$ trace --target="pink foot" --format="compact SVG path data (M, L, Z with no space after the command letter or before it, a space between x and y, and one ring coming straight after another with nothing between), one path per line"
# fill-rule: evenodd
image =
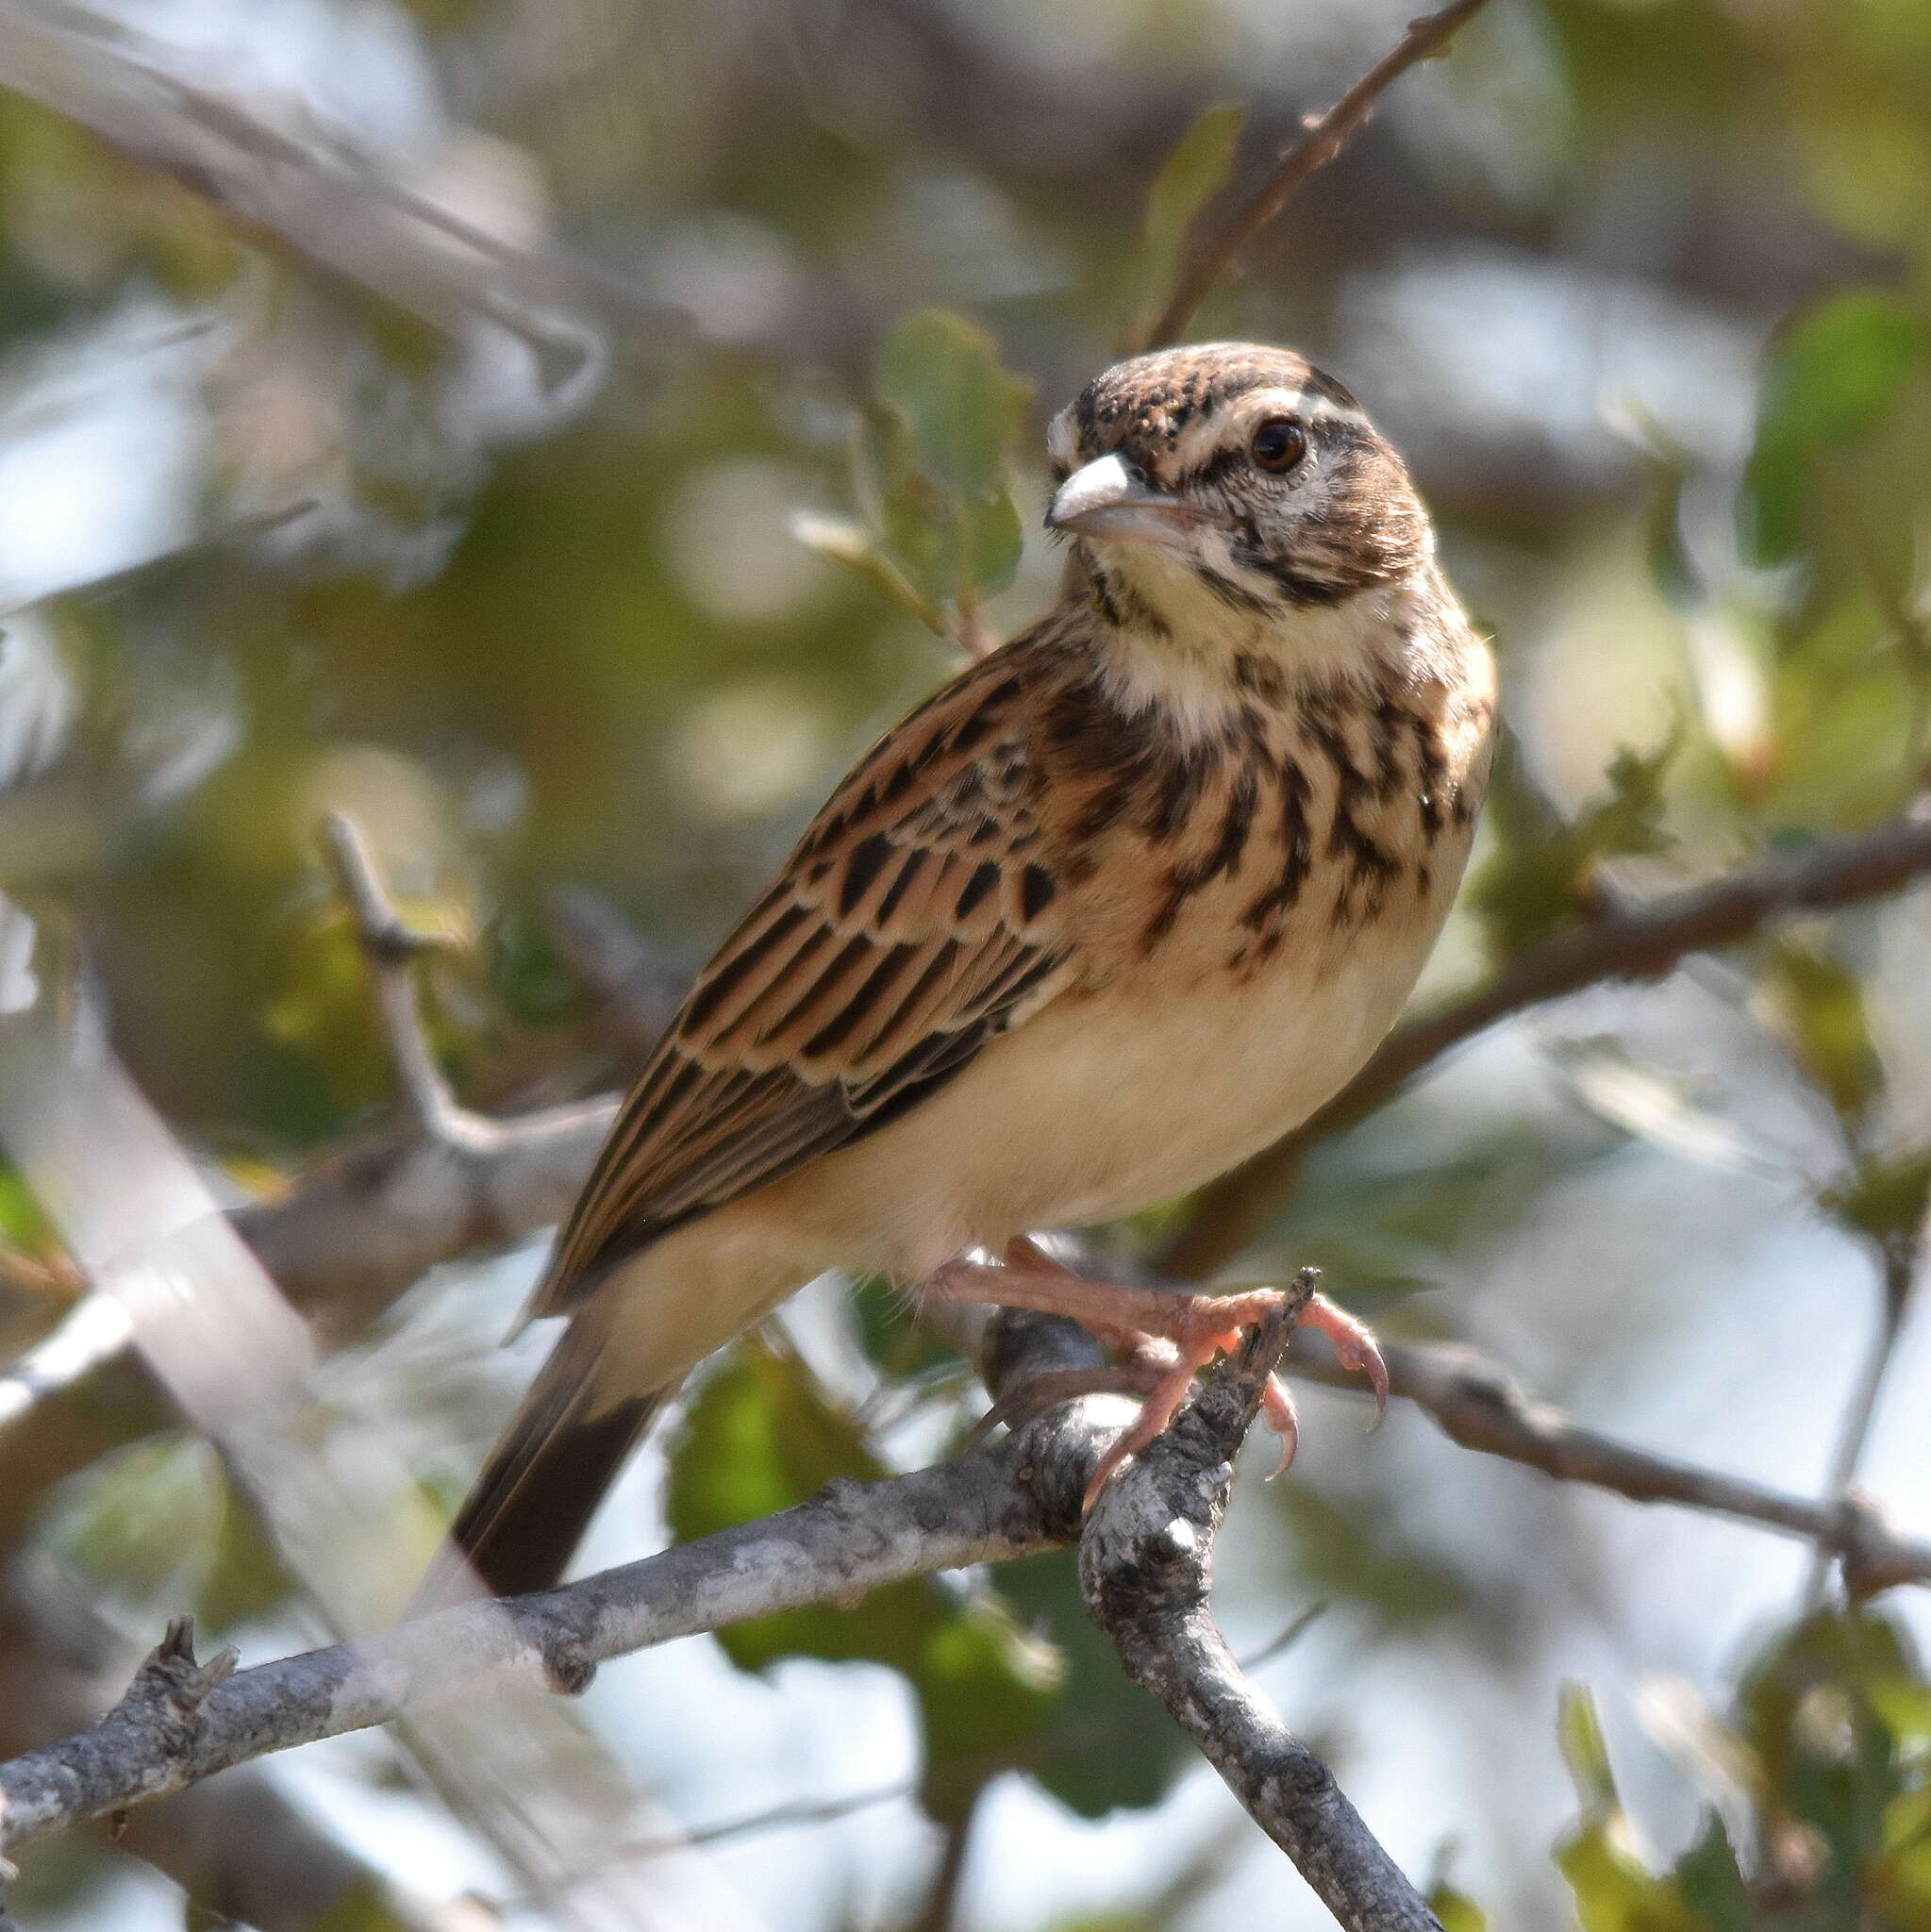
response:
M1249 1329L1289 1305L1284 1291L1266 1288L1224 1295L1175 1293L1090 1281L1054 1259L1030 1240L1011 1242L1002 1266L950 1262L925 1284L926 1291L951 1299L980 1301L1071 1316L1126 1356L1119 1370L1049 1378L1057 1387L1047 1401L1106 1389L1142 1396L1140 1414L1102 1456L1085 1495L1087 1508L1124 1461L1144 1448L1166 1428L1187 1398L1197 1372L1221 1354L1237 1349ZM1326 1333L1344 1367L1368 1376L1381 1412L1389 1395L1389 1374L1371 1330L1317 1292L1304 1303L1296 1323ZM1298 1443L1298 1424L1291 1396L1277 1375L1269 1377L1261 1415L1283 1441L1278 1475L1291 1464ZM1022 1398L1031 1406L1040 1386Z

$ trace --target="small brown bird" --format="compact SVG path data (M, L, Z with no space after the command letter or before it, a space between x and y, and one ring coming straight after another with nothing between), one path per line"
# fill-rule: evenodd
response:
M1063 593L1043 622L961 672L861 759L702 975L624 1106L527 1312L570 1323L460 1514L453 1535L489 1588L505 1594L556 1582L623 1458L690 1369L826 1269L874 1272L924 1291L1073 1312L1138 1348L1128 1371L1150 1398L1110 1461L1151 1440L1201 1364L1275 1304L1268 1291L1231 1297L1157 1295L1085 1281L1045 1259L1024 1230L1107 1222L1200 1186L1302 1122L1357 1071L1396 1017L1443 922L1467 858L1490 755L1492 664L1438 567L1432 526L1402 463L1342 387L1288 350L1221 342L1130 359L1098 377L1051 425L1051 529L1071 540ZM1307 1312L1355 1365L1380 1372L1368 1331L1319 1298Z

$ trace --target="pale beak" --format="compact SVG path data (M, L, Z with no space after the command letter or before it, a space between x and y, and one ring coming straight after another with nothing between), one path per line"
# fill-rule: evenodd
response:
M1178 497L1153 489L1142 480L1117 451L1088 463L1066 479L1053 498L1045 519L1047 527L1088 537L1121 538L1176 544L1186 525L1200 521L1203 513Z

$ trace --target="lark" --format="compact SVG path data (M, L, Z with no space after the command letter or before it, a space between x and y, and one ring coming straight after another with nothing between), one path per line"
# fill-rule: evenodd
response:
M1126 1349L1123 1374L1147 1396L1095 1483L1170 1418L1199 1367L1280 1302L1274 1294L1161 1294L1087 1280L1050 1260L1027 1231L1103 1224L1196 1189L1303 1122L1357 1071L1400 1011L1442 925L1467 858L1490 758L1493 668L1438 564L1433 526L1400 458L1340 384L1283 348L1224 342L1141 356L1102 374L1052 423L1049 526L1068 546L1062 592L1044 620L962 671L863 757L702 974L624 1105L527 1312L568 1322L453 1531L485 1585L506 1594L557 1581L607 1487L655 1413L696 1364L828 1269L882 1274L916 1291L1059 1309ZM1386 1389L1368 1330L1319 1296L1303 1314Z

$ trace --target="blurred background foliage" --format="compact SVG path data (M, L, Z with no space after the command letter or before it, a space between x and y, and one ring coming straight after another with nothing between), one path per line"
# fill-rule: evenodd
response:
M1414 0L142 0L116 17L20 0L0 81L38 15L82 75L127 58L378 162L383 179L497 243L567 262L545 306L474 250L469 307L402 303L26 92L0 90L0 883L37 928L42 971L81 976L142 1087L233 1199L275 1194L309 1159L385 1120L390 1083L360 958L314 840L325 809L354 817L411 922L444 941L422 968L434 1045L468 1104L509 1111L619 1084L641 1049L612 1010L610 958L674 985L751 894L846 761L983 637L1009 634L1050 600L1040 425L1159 306L1194 209L1242 185L1397 34ZM1195 330L1296 342L1346 379L1412 460L1464 595L1501 645L1510 736L1468 891L1420 998L1468 988L1568 920L1910 809L1931 764L1931 0L1494 0L1267 233ZM1351 1405L1315 1395L1293 1479L1239 1498L1223 1556L1224 1620L1412 1871L1435 1870L1444 1924L1625 1932L1931 1928L1931 1712L1921 1603L1839 1604L1796 1550L1738 1526L1648 1512L1461 1455L1403 1413L1364 1443ZM1234 1274L1314 1263L1387 1331L1473 1341L1595 1424L1811 1493L1857 1475L1915 1528L1931 1531L1931 1342L1910 1321L1931 1149L1927 900L1918 891L1519 1018L1311 1157ZM1086 1627L1067 1558L958 1588L935 1581L673 1647L606 1673L589 1714L685 1823L772 1815L707 1849L748 1924L1051 1927L1323 1922ZM968 1378L876 1289L812 1295L706 1378L599 1532L611 1560L943 1449L976 1413ZM0 1535L141 1643L183 1607L258 1652L302 1637L302 1614L218 1465L125 1373L99 1377L0 1438ZM534 1257L446 1266L375 1324L344 1322L331 1388L453 1499L528 1364L492 1352ZM397 1924L392 1885L501 1900L502 1874L368 1742L274 1774L364 1873L315 1922L342 1932ZM104 1840L37 1850L14 1908L49 1926L179 1924L184 1894ZM0 1168L0 1339L24 1347L59 1319L77 1286L28 1188ZM8 1682L44 1682L46 1632L13 1622ZM0 945L0 1007L27 971L15 926ZM195 1889L163 1825L138 1850ZM368 209L346 191L330 215L348 245Z

